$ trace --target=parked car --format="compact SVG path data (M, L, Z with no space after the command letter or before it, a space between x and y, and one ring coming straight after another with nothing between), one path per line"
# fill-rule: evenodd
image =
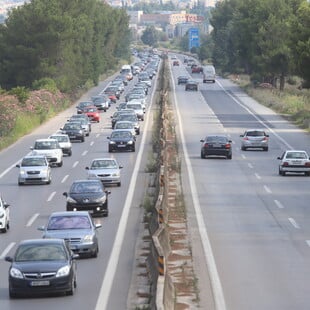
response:
M6 202L5 201L1 195L0 196L0 230L2 233L6 233L8 229L9 231L10 225L10 205Z
M98 179L103 183L106 185L109 184L116 184L117 186L121 186L121 170L123 166L118 164L117 160L113 158L95 158L97 159L93 159L90 166L85 168L88 172L88 179Z
M72 155L72 145L69 136L66 134L56 133L58 134L54 134L50 136L49 135L49 139L56 139L58 142L63 152L63 154L70 156Z
M84 102L79 102L77 106L76 105L77 113L79 114L83 113L83 109L87 106L93 105L93 102L89 101L82 101Z
M14 298L22 296L29 297L30 294L38 295L54 293L64 293L67 295L73 295L77 284L76 278L77 278L76 272L77 268L75 259L79 255L73 253L69 248L64 239L31 239L21 241L17 247L14 256L6 256L5 261L10 262L9 275L8 279L9 285L9 294L10 298Z
M198 91L198 82L197 82L194 80L188 80L185 85L185 91L191 90L194 91Z
M119 151L130 151L135 152L135 143L136 139L135 137L130 131L126 130L113 130L111 134L108 138L109 139L108 148L108 152Z
M34 146L30 148L32 150L31 155L39 155L46 156L47 160L52 164L56 165L60 168L63 164L63 153L61 148L57 140L55 139L37 139L34 144Z
M254 148L255 149L260 148L264 150L264 151L268 151L268 149L269 135L262 129L248 129L241 135L239 136L243 139L241 139L241 150L246 150L250 148Z
M81 125L81 124L73 122L66 122L62 128L60 128L62 133L68 135L70 140L71 141L75 140L79 140L80 142L84 142L85 140L85 133Z
M285 176L288 173L303 173L307 176L310 176L310 161L309 156L307 152L303 150L286 150L281 156L277 158L280 162L279 167L279 175Z
M108 96L103 94L99 95L93 96L91 97L91 101L92 101L94 106L96 106L98 110L103 110L105 112L109 109L110 105L110 100Z
M177 80L177 84L179 85L182 84L186 84L187 83L189 78L186 76L178 76Z
M88 211L65 211L61 212L54 212L50 215L46 226L42 226L37 229L43 232L42 238L48 239L53 238L59 238L63 239L69 243L70 248L73 252L83 256L97 257L99 250L97 230L99 228L103 225L99 224L95 224L93 220Z
M90 120L91 121L99 123L100 121L100 114L96 106L89 106L84 108L83 113L87 115Z
M111 192L106 190L100 180L87 180L78 180L74 181L70 188L69 192L64 192L63 194L66 198L66 211L90 211L93 215L97 215L108 216L108 196Z
M227 136L223 135L210 135L205 137L205 139L200 139L201 145L201 158L205 158L209 156L223 156L227 158L228 159L232 159L232 148L231 144L232 142Z
M17 168L19 168L18 185L33 184L51 184L51 170L50 165L45 155L27 155L22 159L21 163L16 165Z

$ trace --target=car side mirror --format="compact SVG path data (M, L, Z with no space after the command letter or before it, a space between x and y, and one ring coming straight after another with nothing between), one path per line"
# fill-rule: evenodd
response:
M95 229L101 228L102 226L102 224L98 223L99 224L95 224Z
M202 140L201 138L200 142L204 142L203 138Z
M90 168L89 167L85 167L86 170L90 170Z
M240 135L240 137L244 137L244 135Z
M30 150L33 150L35 148L32 146L31 145Z
M13 258L9 256L6 256L5 259L5 261L9 262L13 262Z
M20 164L17 164L16 167L19 168L20 168Z
M122 169L124 167L121 165L119 165L119 169Z
M9 205L11 204L6 203L4 203L3 206L5 209L11 206Z
M44 231L45 229L45 227L44 226L40 226L36 229L40 231Z
M105 190L105 192L107 195L111 194L111 191L107 190Z
M232 140L228 140L229 143L232 143Z
M278 160L281 160L281 157L277 157Z

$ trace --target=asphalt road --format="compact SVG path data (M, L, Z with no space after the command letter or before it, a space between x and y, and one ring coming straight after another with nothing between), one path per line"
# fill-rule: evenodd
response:
M73 141L73 153L71 157L64 157L64 165L60 168L52 168L52 184L46 185L17 186L18 168L14 168L23 156L30 152L30 148L34 143L35 139L44 138L57 131L76 110L74 105L13 145L0 153L0 191L7 202L11 205L10 212L11 216L10 229L8 233L0 235L0 310L37 309L126 309L133 268L135 263L135 252L136 244L140 231L143 209L140 205L143 199L146 181L144 169L148 154L148 147L151 135L150 131L151 119L147 110L145 122L141 122L141 134L137 137L136 152L108 153L108 142L107 137L111 131L111 121L110 117L118 105L113 104L107 112L101 112L101 122L97 124L93 123L91 135L82 143ZM75 295L70 297L59 296L50 298L30 298L10 300L8 292L8 283L7 278L9 263L4 261L4 256L13 254L16 245L20 240L32 238L41 238L41 233L36 228L45 225L50 212L65 210L65 197L61 194L68 190L73 180L86 178L86 168L93 158L114 156L122 166L122 187L110 187L109 204L109 216L105 218L94 218L103 225L99 230L99 254L97 259L78 259L77 289ZM100 93L111 79L111 77L83 96L79 101L88 100L93 95ZM135 81L131 81L127 87L127 90L134 85ZM153 95L149 94L149 104Z
M178 118L177 128L181 144L183 191L187 203L190 232L191 236L202 309L235 310L273 310L310 309L310 288L308 284L310 272L310 216L309 205L310 193L309 188L310 178L303 175L291 175L284 177L278 175L278 158L285 149L304 149L310 153L310 139L308 134L292 125L269 109L260 105L241 91L237 86L226 80L218 78L215 84L211 83L203 84L201 74L190 74L188 68L182 66L171 66L175 92L174 97ZM233 159L229 160L220 158L200 159L200 140L209 134L226 134L233 142ZM252 150L240 151L240 136L246 128L264 128L270 133L269 151ZM186 74L199 81L199 92L185 92L184 85L177 85L176 80L177 76Z

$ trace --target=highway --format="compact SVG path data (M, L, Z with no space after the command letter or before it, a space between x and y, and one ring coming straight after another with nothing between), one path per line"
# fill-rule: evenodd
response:
M267 108L260 105L229 81L218 77L216 83L203 84L201 75L190 73L189 68L182 66L172 66L173 87L175 91L173 96L177 112L178 126L183 162L182 169L183 191L187 204L190 231L193 241L193 252L195 260L199 262L196 266L202 308L212 307L216 309L239 310L310 309L310 289L308 283L310 271L310 245L309 178L302 175L291 175L284 177L278 175L278 158L285 149L303 149L310 152L309 135L294 126ZM226 134L233 142L233 160L218 158L200 159L200 140L209 134ZM269 151L254 150L240 151L240 136L246 128L265 128L270 135ZM199 92L184 92L184 85L177 85L176 80L179 75L189 75L199 82ZM207 300L208 278L210 278L213 300Z

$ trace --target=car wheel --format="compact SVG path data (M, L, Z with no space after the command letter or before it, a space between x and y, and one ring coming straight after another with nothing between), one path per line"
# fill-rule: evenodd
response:
M310 176L310 172L305 172L305 176Z
M71 149L68 153L68 156L72 156L72 151Z
M241 149L242 151L246 151L247 150L245 146L242 146Z
M63 161L62 161L56 165L59 167L62 167L63 165Z
M51 184L51 178L48 178L50 179L46 182L46 186L47 185Z
M88 136L90 135L89 132L85 135Z
M119 188L121 186L121 182L118 182L117 185Z
M97 258L99 250L98 245L95 250L93 252L91 256L93 258Z
M205 155L203 151L201 151L201 155L200 155L202 159L205 159Z
M110 153L112 152L112 148L109 147L108 150L109 154Z
M263 149L264 151L268 151L268 147L264 147Z
M73 211L73 208L68 206L66 207L66 211Z
M231 154L227 156L227 159L231 160L232 158L232 154Z
M135 144L132 148L132 152L135 152Z
M67 294L65 295L70 296L74 295L76 286L76 279L77 278L73 277L71 285L70 290L65 293Z
M10 289L9 290L9 296L12 300L13 299L18 297L18 295Z
M85 138L83 136L80 141L83 142L85 141Z
M20 182L18 182L19 187L20 186L24 185L24 183Z

